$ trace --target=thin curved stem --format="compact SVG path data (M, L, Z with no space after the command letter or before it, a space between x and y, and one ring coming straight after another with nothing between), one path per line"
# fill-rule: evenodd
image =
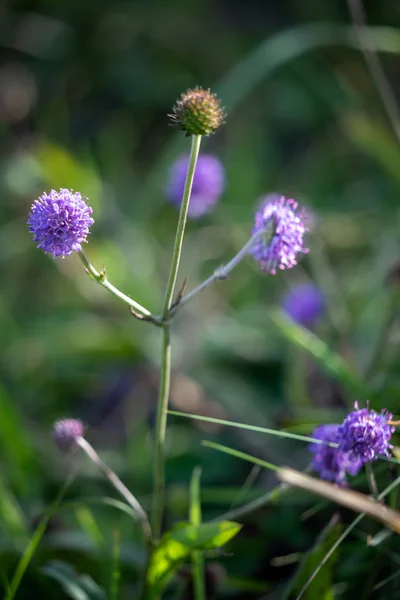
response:
M179 308L188 302L199 293L214 282L218 280L223 280L228 278L230 273L247 255L257 240L262 237L265 232L264 229L254 233L251 237L233 258L227 263L217 268L213 274L188 293L178 300L176 304L172 306L169 315L173 317Z
M105 464L94 449L85 438L81 437L76 440L80 447L92 461L102 472L114 487L133 509L141 524L146 541L150 546L151 540L151 528L146 513L138 501L135 497L119 478L114 471Z
M164 302L162 317L163 334L161 360L161 375L157 411L155 435L153 497L152 524L154 540L158 541L161 533L165 491L165 440L168 404L170 388L171 353L169 313L172 304L180 261L191 192L195 170L201 142L201 136L192 136L192 142L188 168L180 211L176 234L171 265Z
M148 310L122 292L108 281L105 270L98 272L89 260L83 251L79 251L78 254L88 274L92 278L115 296L130 306L132 310L143 318L153 321L154 318Z

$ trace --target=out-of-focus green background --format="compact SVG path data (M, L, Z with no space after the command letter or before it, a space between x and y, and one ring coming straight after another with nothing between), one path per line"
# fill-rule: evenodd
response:
M309 254L295 269L271 277L259 273L257 265L245 260L228 281L218 283L185 308L174 321L171 407L176 410L309 434L315 424L342 420L355 399L355 389L327 372L309 351L296 347L270 318L287 290L304 281L314 281L327 296L327 311L316 332L366 386L377 409L385 407L399 413L398 338L392 292L400 280L394 264L398 257L400 170L400 148L386 115L380 95L364 60L345 2L227 0L73 1L19 0L0 6L0 264L2 284L0 290L0 586L5 590L30 531L60 489L72 465L55 452L50 436L53 421L64 416L80 417L88 426L88 439L147 507L151 505L152 437L157 392L160 331L131 317L125 306L88 278L76 256L54 261L34 247L26 225L30 204L42 191L67 186L89 197L95 220L86 252L98 270L105 264L110 281L156 313L161 308L177 220L177 211L166 203L164 188L169 164L190 146L188 139L169 127L167 114L182 91L198 84L218 92L229 113L225 128L204 141L203 149L218 155L227 170L227 189L212 215L188 223L180 276L191 288L247 242L259 197L275 191L297 199L312 212L314 225ZM116 495L83 457L77 478L66 496L71 502L52 521L20 587L16 598L134 598L144 558L139 532L129 517L108 506L92 505L87 499ZM310 460L306 445L171 416L168 426L168 503L165 526L187 517L187 485L195 465L202 465L203 518L211 518L270 489L277 482L271 474L201 446L201 439L212 439L277 464L304 469ZM209 583L219 597L280 599L304 552L310 549L334 509L295 492L283 502L247 517L244 529L223 554L208 557ZM368 522L344 549L334 572L324 571L324 590L310 591L308 598L399 598L395 579L373 593L373 586L396 571L395 547L367 548L364 533L374 533L379 526ZM390 85L399 94L400 8L396 0L364 5L371 28L368 43L378 50ZM71 568L77 577L87 574L94 582L91 596L73 595ZM117 562L120 566L119 592L114 582ZM393 474L386 468L382 481L386 485ZM341 511L345 523L352 517Z

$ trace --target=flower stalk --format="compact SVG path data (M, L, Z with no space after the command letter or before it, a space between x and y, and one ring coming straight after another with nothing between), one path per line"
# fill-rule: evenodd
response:
M157 324L159 324L156 318L148 310L125 294L109 282L104 268L101 272L97 271L93 265L90 262L85 253L81 249L78 254L89 276L118 298L124 302L130 307L131 311L142 319L151 321Z
M264 234L264 230L260 230L253 234L236 255L233 256L231 260L227 263L218 267L213 274L201 283L191 291L184 295L174 304L172 306L169 312L169 316L173 317L180 308L209 286L216 281L227 279L234 268L247 256L254 245Z
M171 353L170 330L169 312L172 305L181 256L191 192L201 141L201 135L193 135L190 156L176 234L171 265L164 302L162 317L163 336L161 358L161 376L157 410L155 438L153 497L152 524L154 539L158 541L161 533L165 491L165 439L169 393L170 389Z
M123 483L116 474L116 473L105 464L94 449L84 437L77 437L76 442L79 446L101 471L114 487L133 509L139 520L142 526L144 536L148 544L151 545L152 534L150 525L146 513L138 501L130 491Z

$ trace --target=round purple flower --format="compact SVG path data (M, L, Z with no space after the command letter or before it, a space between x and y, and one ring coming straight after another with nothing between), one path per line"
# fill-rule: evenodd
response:
M80 420L72 419L62 419L55 422L53 426L53 432L52 434L54 442L61 451L67 451L71 450L77 446L77 439L83 436L84 428L83 424Z
M59 192L53 190L41 196L33 203L28 221L29 229L33 236L33 241L38 242L37 247L54 256L60 256L64 257L81 250L81 243L86 242L90 227L95 221L91 218L92 210L86 203L80 193L61 188Z
M199 217L209 212L218 201L223 192L225 185L225 173L223 165L216 156L209 154L201 154L198 158L196 169L193 181L192 190L188 212L189 216L194 218ZM175 161L172 165L170 169L166 192L168 198L171 203L180 208L189 161L189 155L184 155Z
M296 259L298 252L307 253L308 249L304 248L303 241L304 235L308 230L306 223L307 218L303 211L298 209L298 203L291 199L287 199L283 196L279 199L270 200L270 196L267 196L261 208L257 211L252 234L263 231L261 236L255 243L250 252L259 263L262 270L274 275L277 269L290 269L298 263Z
M308 326L314 324L323 313L325 308L325 301L324 296L319 288L312 284L305 283L297 286L290 290L284 297L282 303L282 307L285 313L295 322L303 326Z
M390 450L393 446L389 443L395 428L388 423L392 418L392 414L383 409L380 414L375 411L368 408L359 409L357 401L355 404L355 410L348 415L340 427L339 432L340 437L339 444L342 451L347 452L354 460L358 459L364 464L368 462L374 461L381 456L390 456Z
M352 460L348 453L343 452L337 447L330 446L326 444L313 443L309 447L309 451L314 454L312 462L313 469L319 473L322 479L334 482L340 485L346 485L346 474L356 475L362 466L362 462L358 460ZM312 437L327 442L339 444L339 424L329 424L317 427L313 432Z

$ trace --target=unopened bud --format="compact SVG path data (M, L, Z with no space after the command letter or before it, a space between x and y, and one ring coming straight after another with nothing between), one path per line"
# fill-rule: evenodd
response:
M224 124L226 115L216 95L209 90L205 90L199 87L184 92L173 108L173 112L170 116L174 125L185 131L187 136L196 135L207 136L214 132Z

